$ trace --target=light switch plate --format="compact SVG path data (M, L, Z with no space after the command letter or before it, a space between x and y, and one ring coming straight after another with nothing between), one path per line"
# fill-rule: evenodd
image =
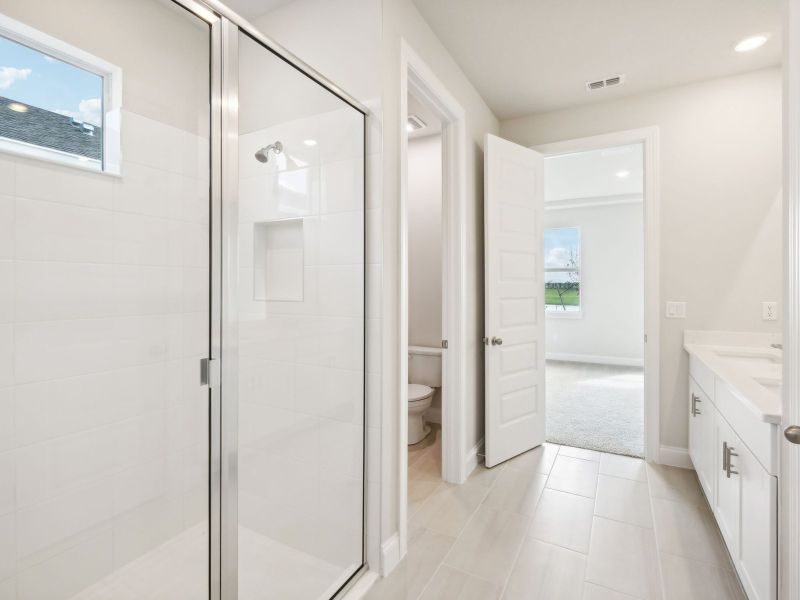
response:
M666 318L677 319L682 319L686 318L686 302L672 301L666 301Z
M762 320L773 321L777 320L777 315L778 307L776 301L766 301L762 303Z

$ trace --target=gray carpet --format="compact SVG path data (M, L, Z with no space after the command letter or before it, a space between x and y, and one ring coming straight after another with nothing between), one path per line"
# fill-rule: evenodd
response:
M546 374L546 390L547 440L554 443L638 457L644 457L644 381L642 368L553 361L547 361Z

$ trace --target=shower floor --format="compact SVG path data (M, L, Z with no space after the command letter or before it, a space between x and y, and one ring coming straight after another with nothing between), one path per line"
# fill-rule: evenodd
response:
M204 525L198 525L186 531L73 596L71 600L195 600L207 597L207 572L199 566L207 563L208 536ZM312 598L329 599L356 568L343 569L268 538L248 529L239 527L239 544L240 576L238 597L243 600L265 600L270 597L290 600L305 600Z

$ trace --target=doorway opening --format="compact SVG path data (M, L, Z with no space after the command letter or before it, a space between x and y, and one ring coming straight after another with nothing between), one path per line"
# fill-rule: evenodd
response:
M545 351L546 439L550 442L581 449L641 457L657 457L657 394L652 391L657 382L657 306L652 305L654 291L650 286L655 279L653 223L657 214L652 189L653 170L646 167L652 159L655 131L643 130L553 144L538 148L544 155L544 244L543 250L546 328Z
M397 544L384 551L384 559L388 565L406 553L408 515L442 482L462 483L477 461L477 455L465 448L463 397L466 372L466 311L464 306L466 274L466 230L465 190L466 152L465 112L449 91L405 41L401 41L400 109L403 128L399 135L400 171L399 241L398 268L400 276L398 323L397 374L398 469L399 483L397 488L398 526ZM429 460L424 464L414 465L412 476L423 483L409 485L410 463L421 459ZM432 392L428 399L410 384L426 385Z
M544 266L546 329L546 365L547 441L563 445L640 457L644 456L644 292L643 213L644 172L642 143L544 158Z

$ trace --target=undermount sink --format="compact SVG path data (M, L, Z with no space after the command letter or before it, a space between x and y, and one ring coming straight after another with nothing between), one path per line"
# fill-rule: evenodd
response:
M751 365L761 365L782 364L782 359L781 355L772 353L768 351L761 352L757 350L721 350L715 350L716 355L721 358Z

